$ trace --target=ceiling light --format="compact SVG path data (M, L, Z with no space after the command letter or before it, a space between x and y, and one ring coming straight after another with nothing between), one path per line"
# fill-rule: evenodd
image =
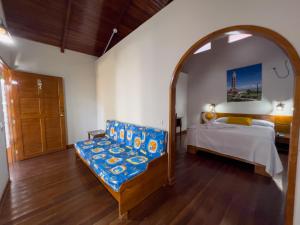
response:
M13 42L13 40L5 25L4 24L2 19L0 19L1 20L0 27L0 42L7 44L12 44Z
M232 43L238 41L252 36L252 34L232 34L234 35L229 35L228 38L228 43Z
M194 54L202 53L201 52L207 51L211 49L211 42L210 42L206 44L201 47L196 51L195 50Z

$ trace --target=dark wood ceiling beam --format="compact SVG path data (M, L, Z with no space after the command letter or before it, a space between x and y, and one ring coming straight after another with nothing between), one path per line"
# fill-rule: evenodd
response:
M64 28L62 33L61 44L61 51L62 53L65 51L66 41L67 43L68 28L70 20L71 11L72 5L72 1L74 0L68 0L66 14L64 24Z

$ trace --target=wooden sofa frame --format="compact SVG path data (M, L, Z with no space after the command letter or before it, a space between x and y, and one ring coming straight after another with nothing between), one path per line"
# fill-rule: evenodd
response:
M100 178L89 166L86 162L80 155L77 151L75 151L77 157L81 159L84 163L104 186L112 195L118 202L119 206L119 219L123 220L127 219L128 215L128 211L136 206L152 193L161 187L167 185L168 177L168 170L167 166L168 158L167 154L153 160L149 163L146 170L142 173L122 184L119 193L115 191Z
M243 159L225 154L221 153L208 149L198 147L190 145L187 146L187 151L192 154L196 154L199 151L206 152L211 154L216 155L227 158L239 161L253 165L254 165L254 173L267 177L271 177L265 170L265 166L260 164Z

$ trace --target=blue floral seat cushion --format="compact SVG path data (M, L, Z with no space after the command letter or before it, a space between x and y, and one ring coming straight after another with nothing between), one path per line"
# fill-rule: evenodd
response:
M75 145L75 147L77 151L81 156L82 158L86 160L88 164L90 164L89 160L92 154L101 151L101 148L106 148L111 145L116 145L116 144L112 142L112 140L107 137L103 137L95 139L84 141L77 142Z
M95 139L91 141L84 141L76 143L76 148L78 152L87 163L94 172L107 184L115 191L118 192L120 188L123 183L146 170L149 160L146 156L140 154L139 152L129 148L124 145L120 145L105 137L106 138Z

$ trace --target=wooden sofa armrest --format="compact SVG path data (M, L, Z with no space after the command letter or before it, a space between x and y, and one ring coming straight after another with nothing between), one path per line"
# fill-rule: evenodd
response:
M167 172L167 162L168 156L166 154L158 158L157 158L149 163L146 170L142 173L130 180L122 184L120 188L119 214L120 217L126 216L128 211L136 206L152 193L158 189L162 186L166 185L168 181Z

